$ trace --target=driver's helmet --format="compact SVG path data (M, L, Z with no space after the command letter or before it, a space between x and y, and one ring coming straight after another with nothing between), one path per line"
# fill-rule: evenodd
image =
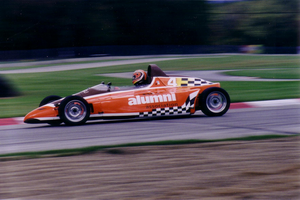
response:
M135 86L136 85L146 84L147 77L147 73L143 70L137 70L133 73L132 82Z

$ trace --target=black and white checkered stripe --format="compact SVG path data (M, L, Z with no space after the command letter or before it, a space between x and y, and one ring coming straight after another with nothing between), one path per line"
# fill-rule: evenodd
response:
M197 78L181 78L181 86L199 86L207 84L211 84L211 82L201 79Z
M189 109L188 111L186 107L178 106L180 107L174 107L160 108L154 109L150 112L141 112L139 115L139 117L146 117L163 116L172 115L185 114L189 113Z
M186 101L182 106L168 107L164 108L160 108L152 109L152 111L148 112L141 112L139 113L139 117L149 117L160 116L175 115L184 114L188 114L190 113L190 109L195 107L194 106L195 100L198 93L198 91L191 93L188 97Z

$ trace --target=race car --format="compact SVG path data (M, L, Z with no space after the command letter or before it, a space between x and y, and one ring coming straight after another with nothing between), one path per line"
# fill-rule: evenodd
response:
M87 120L98 119L134 117L138 118L180 115L191 115L200 109L206 116L222 116L228 111L230 104L230 98L227 92L220 87L220 83L215 83L204 80L200 78L179 76L175 75L168 75L164 72L155 64L149 64L147 74L147 84L136 87L112 87L111 83L105 84L104 82L80 92L64 98L58 96L52 95L45 98L41 101L39 107L27 114L24 119L24 123L47 123L51 125L58 125L62 123L69 125L80 125L85 124Z

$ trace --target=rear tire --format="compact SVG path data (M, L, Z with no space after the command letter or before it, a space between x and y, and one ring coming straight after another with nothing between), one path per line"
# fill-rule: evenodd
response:
M203 91L200 97L200 103L201 109L204 114L208 116L221 116L225 114L228 110L230 106L230 98L228 94L224 89L215 87L213 88L209 88Z
M89 117L90 115L90 109L89 105L85 99L79 96L67 96L61 103L58 110L59 112L60 119L67 125L81 125L85 123Z

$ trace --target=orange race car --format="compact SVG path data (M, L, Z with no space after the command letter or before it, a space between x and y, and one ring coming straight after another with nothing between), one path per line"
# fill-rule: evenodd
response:
M167 76L155 63L148 66L148 73L138 70L134 73L133 82L138 86L132 87L112 87L110 83L106 84L102 83L70 96L63 98L56 96L48 96L41 101L40 106L26 115L24 119L24 123L48 123L52 125L58 125L63 122L67 125L79 125L83 124L88 120L96 119L132 117L150 117L194 114L198 109L208 116L221 116L228 111L230 104L230 98L227 92L221 88L219 83L213 83L200 78L177 76ZM142 80L146 83L142 85L136 84L138 79Z

